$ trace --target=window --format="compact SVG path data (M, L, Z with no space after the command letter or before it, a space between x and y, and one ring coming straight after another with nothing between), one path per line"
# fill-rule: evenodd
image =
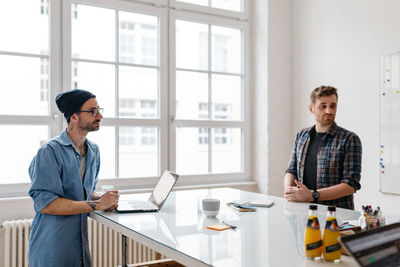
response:
M244 164L248 145L247 97L248 91L245 78L246 42L247 26L245 0L169 1L160 0L132 1L50 0L13 0L0 4L0 35L4 37L0 43L0 88L8 88L0 91L0 160L5 163L0 174L0 196L25 194L30 182L27 169L38 148L51 138L57 136L66 126L65 120L54 104L55 97L58 93L76 88L89 90L96 95L101 107L105 108L101 131L89 133L88 138L100 145L102 166L99 179L111 179L117 187L132 186L139 178L146 182L137 184L152 184L164 169L169 169L200 183L217 180L219 174L229 174L236 179L247 179L248 174ZM25 150L22 154L14 149L16 143ZM9 184L15 184L10 194ZM185 11L176 9L181 4Z
M246 91L243 72L243 65L244 37L245 24L223 19L212 19L204 15L195 16L189 13L175 12L171 19L170 25L175 25L175 65L170 68L175 69L176 101L180 105L176 105L176 150L174 156L176 156L176 173L191 175L200 174L236 173L244 172L244 133L246 128L244 98Z
M222 9L236 11L242 11L242 1L240 0L177 0L180 2L189 3L202 6L208 6L210 7Z
M120 99L120 110L119 115L122 116L135 117L137 112L135 108L137 104L136 105L137 100L128 98L123 98L125 99Z
M199 145L207 145L208 143L208 128L198 128L199 136Z
M116 146L111 148L116 156L116 167L112 177L107 177L101 170L99 178L130 177L142 176L149 177L160 174L160 160L158 144L158 128L160 123L159 112L159 82L160 76L158 47L159 43L159 24L160 17L156 14L144 14L136 10L132 12L115 8L99 7L90 5L76 4L71 12L71 65L75 68L72 72L80 74L71 78L71 85L76 82L77 88L86 88L96 95L101 106L105 108L105 117L113 118L113 122L108 125L114 132ZM112 153L102 147L102 143L107 141L102 137L100 131L92 134L94 139L99 143L102 155ZM158 127L146 127L138 121L133 119L140 119ZM122 126L120 118L124 118L124 125L128 123L129 127ZM110 167L107 162L102 161L102 166ZM75 10L79 13L79 17L75 18L74 14ZM137 145L147 149L136 149ZM142 47L148 45L147 49ZM141 53L146 50L146 54ZM144 157L144 153L149 156Z
M40 101L46 108L49 98L49 87L48 64L48 59L41 58L40 77L41 78L40 83Z
M40 0L40 14L44 15L48 15L49 13L49 0Z
M49 91L49 84L51 80L49 68L50 55L49 50L49 31L48 0L37 1L23 0L3 1L0 5L0 35L2 36L0 44L0 157L2 164L0 175L0 185L10 188L9 184L22 183L28 183L27 170L31 159L42 143L50 138L52 124L49 101L52 94ZM20 148L24 149L22 154Z

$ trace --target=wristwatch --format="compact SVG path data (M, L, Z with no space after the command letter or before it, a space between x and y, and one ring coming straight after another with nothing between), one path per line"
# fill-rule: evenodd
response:
M318 200L320 196L319 192L315 189L312 194L312 196L314 199L313 203L314 201L314 203L318 203Z

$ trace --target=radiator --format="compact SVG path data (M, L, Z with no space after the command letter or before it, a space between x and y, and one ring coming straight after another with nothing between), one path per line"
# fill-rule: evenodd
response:
M122 264L121 247L121 242L122 236L117 232L88 217L88 228L89 246L91 253L93 267L103 267L116 266ZM1 225L4 231L4 267L28 267L28 261L27 257L29 236L32 219L20 220L6 221ZM132 264L160 259L165 257L143 245L137 242L127 238L127 255L126 262Z
M4 229L4 267L19 267L28 266L27 252L28 248L28 243L30 230L32 219L27 219L25 220L7 221L2 224L2 228Z

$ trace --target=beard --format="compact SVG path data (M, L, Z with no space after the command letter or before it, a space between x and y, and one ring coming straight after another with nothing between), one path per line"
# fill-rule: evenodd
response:
M328 115L330 116L324 115L321 120L321 123L327 125L333 123L335 119L335 116L333 115Z
M82 120L79 120L78 124L78 128L83 131L91 132L92 131L98 131L100 127L100 120L96 120L92 122L83 123Z

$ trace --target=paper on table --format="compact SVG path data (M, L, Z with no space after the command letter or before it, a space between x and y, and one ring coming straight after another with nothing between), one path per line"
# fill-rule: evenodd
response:
M266 199L257 199L255 200L249 201L237 200L227 203L227 205L237 204L238 205L245 205L253 207L271 207L274 203L274 201L269 199L265 200Z
M224 230L231 228L230 226L217 224L215 225L210 225L212 226L207 225L206 228L213 230L221 231Z
M255 208L251 206L245 205L241 205L236 203L232 203L230 206L235 210L241 212L251 212L256 211L256 208Z
M255 200L253 200L249 202L248 203L249 206L258 207L271 207L274 203L274 201L273 200L257 199Z

